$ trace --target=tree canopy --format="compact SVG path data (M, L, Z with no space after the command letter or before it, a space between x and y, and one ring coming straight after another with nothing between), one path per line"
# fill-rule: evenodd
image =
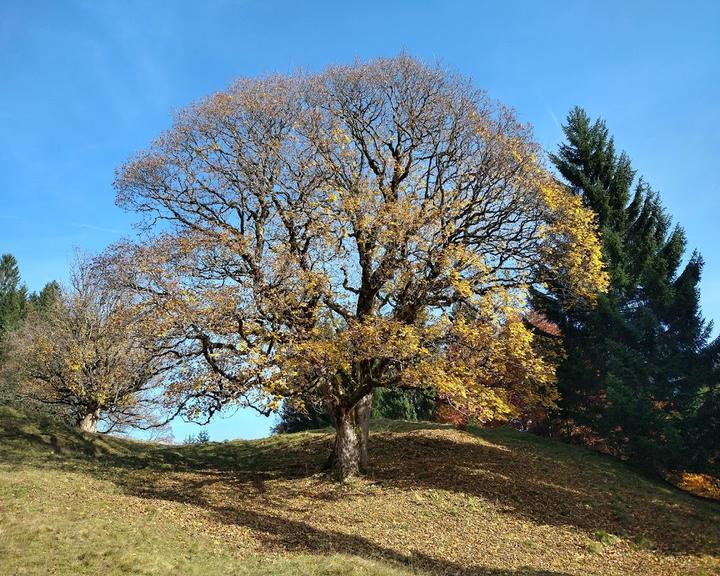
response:
M449 72L403 57L332 68L321 74L245 79L179 113L172 129L117 171L117 203L144 215L149 235L145 243L117 245L109 260L121 285L132 288L159 323L158 331L188 358L167 391L181 397L191 390L197 400L188 404L189 413L211 412L227 402L243 402L264 411L276 409L279 399L317 390L328 406L336 428L335 469L339 478L353 475L366 460L366 420L375 387L429 388L484 420L513 414L512 396L533 396L553 385L553 368L534 351L532 334L522 319L528 287L562 277L570 296L591 303L606 283L592 211L555 182L542 165L540 149L510 111Z

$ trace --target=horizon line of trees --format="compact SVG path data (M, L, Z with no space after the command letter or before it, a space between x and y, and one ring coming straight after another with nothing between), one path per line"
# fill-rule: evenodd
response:
M281 413L277 433L333 425L337 434L329 466L340 480L366 469L369 418L443 419L457 423L511 422L521 428L585 444L654 470L682 469L717 473L720 465L720 343L700 311L699 288L703 259L696 251L687 257L685 232L671 221L656 192L636 174L626 153L618 153L606 125L577 108L569 113L564 129L566 140L550 158L555 174L544 166L541 149L509 110L445 70L402 56L308 75L245 80L181 112L171 130L117 171L118 204L147 218L144 240L116 244L95 260L78 260L69 288L52 283L36 295L27 295L11 255L0 261L0 337L4 395L52 406L87 432L157 427L179 415L205 423L227 405L249 406L264 414Z

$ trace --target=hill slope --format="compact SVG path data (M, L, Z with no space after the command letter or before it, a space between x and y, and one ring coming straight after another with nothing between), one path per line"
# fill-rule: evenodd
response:
M162 446L79 433L54 423L0 407L0 574L322 574L326 575L433 574L539 575L632 574L720 574L720 507L642 477L625 466L585 450L504 429L463 432L442 426L379 422L371 439L372 473L366 478L342 486L326 480L321 471L332 437L326 433L304 433L259 440L187 446Z

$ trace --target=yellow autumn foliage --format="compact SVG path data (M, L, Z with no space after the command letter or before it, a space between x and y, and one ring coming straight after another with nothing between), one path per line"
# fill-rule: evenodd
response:
M168 390L178 398L192 394L193 411L212 411L225 402L245 403L266 411L277 407L277 398L294 398L314 389L322 394L341 418L378 386L430 388L482 420L512 417L519 405L553 403L553 367L540 356L524 319L529 289L560 281L569 293L591 305L607 284L594 217L572 193L557 184L541 163L542 153L527 127L517 122L512 112L449 72L404 57L329 69L321 74L244 79L180 113L172 130L119 170L116 185L119 204L147 215L149 227L161 219L166 225L145 243L116 245L106 263L121 285L133 289L140 304L158 321L158 330L186 359Z

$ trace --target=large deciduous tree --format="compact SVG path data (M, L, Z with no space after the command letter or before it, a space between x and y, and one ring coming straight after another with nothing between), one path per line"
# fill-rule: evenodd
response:
M367 465L367 422L374 388L429 388L482 419L510 417L516 398L550 401L554 370L536 352L523 316L527 288L560 275L574 297L591 302L605 283L592 213L548 176L528 128L519 124L512 113L457 76L404 57L331 68L322 74L245 79L181 112L170 130L119 170L116 182L118 204L145 215L149 234L142 243L117 246L110 256L117 280L134 290L163 325L160 334L188 359L167 390L181 399L190 391L197 400L188 404L189 414L213 412L226 402L244 402L266 412L277 407L278 400L312 392L323 398L336 429L333 465L336 476L345 479Z
M127 426L147 427L159 424L161 396L158 391L161 375L172 369L178 357L176 352L158 347L154 323L137 308L128 296L105 285L87 259L80 259L74 272L71 287L64 291L55 283L37 297L37 305L32 307L22 325L9 336L8 364L19 380L21 395L26 399L61 408L84 431L95 432L101 419L106 425L105 431Z

